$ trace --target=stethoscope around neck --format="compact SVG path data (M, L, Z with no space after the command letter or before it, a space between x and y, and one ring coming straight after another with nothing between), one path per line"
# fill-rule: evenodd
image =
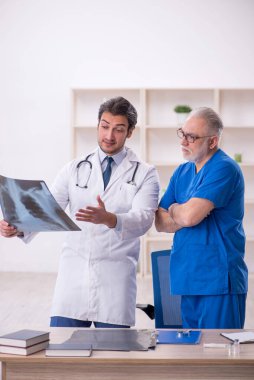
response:
M90 162L90 157L94 155L94 153L90 153L84 160L82 160L77 164L76 169L77 173L76 180L76 185L77 187L87 189L91 174L93 166L91 160ZM89 167L89 171L85 185L83 186L79 184L79 173L81 165L88 165ZM136 174L140 163L138 162L136 162L136 164L131 180L127 181L127 183L133 185L133 186L137 186L136 182L135 181Z

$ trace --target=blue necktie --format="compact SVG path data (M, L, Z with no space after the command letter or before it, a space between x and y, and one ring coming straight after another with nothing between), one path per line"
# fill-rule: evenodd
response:
M112 171L112 167L111 166L113 161L114 161L112 157L107 156L106 158L107 162L107 165L105 171L103 173L104 189L105 190L109 182Z

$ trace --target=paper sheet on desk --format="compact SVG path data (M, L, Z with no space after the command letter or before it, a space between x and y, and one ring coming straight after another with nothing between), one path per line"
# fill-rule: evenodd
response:
M254 333L252 332L242 331L244 332L228 333L221 333L221 335L232 341L237 340L239 340L240 343L254 343Z
M44 181L36 180L24 180L8 178L0 175L0 203L4 219L10 224L16 227L18 231L27 232L54 231L80 231L80 228L73 222L56 201Z

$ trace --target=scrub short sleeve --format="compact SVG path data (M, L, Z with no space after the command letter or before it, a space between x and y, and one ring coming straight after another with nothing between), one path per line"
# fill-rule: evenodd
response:
M170 205L176 202L175 195L175 176L174 173L170 180L169 184L166 191L163 196L158 206L166 210L170 207Z
M209 200L213 203L215 207L225 207L232 195L236 190L236 186L238 181L243 181L239 173L232 163L220 163L209 168L202 181L192 194L192 197L197 198L204 198Z

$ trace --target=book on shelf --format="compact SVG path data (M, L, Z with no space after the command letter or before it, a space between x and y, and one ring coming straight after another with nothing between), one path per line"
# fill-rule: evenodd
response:
M222 336L232 341L238 340L240 344L241 343L254 343L254 332L242 331L243 332L227 333L221 333L221 337Z
M19 347L15 346L1 345L0 348L0 352L2 353L18 355L22 355L26 356L42 350L45 350L48 346L49 342L48 340L26 347Z
M92 345L88 344L80 343L73 343L63 342L65 343L57 344L49 344L49 345L46 350L45 355L47 356L62 357L90 357L92 352Z
M0 345L25 348L31 346L32 346L38 343L44 342L49 340L49 332L24 329L25 330L21 330L14 332L10 333L0 336Z

